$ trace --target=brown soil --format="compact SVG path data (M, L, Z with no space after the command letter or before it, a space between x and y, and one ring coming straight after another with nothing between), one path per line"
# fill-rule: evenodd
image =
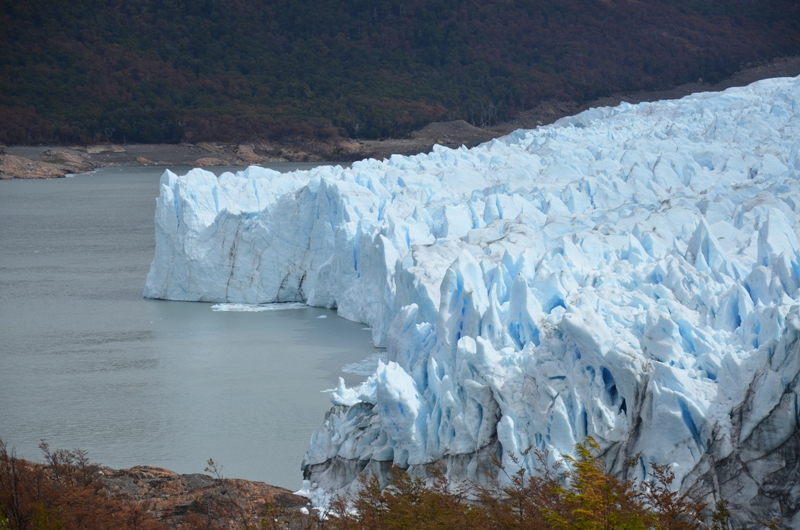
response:
M432 123L405 138L380 140L365 140L337 139L325 142L315 141L286 144L269 143L231 144L222 142L169 145L103 145L63 148L20 146L0 148L0 179L17 178L50 178L88 171L96 167L149 165L168 166L242 166L275 162L353 161L365 158L387 158L394 154L410 155L428 152L437 144L453 148L464 146L471 147L521 128L532 128L550 124L563 117L572 115L592 107L617 105L623 101L634 103L680 98L693 93L705 91L717 91L736 86L744 86L758 80L775 77L794 77L800 75L800 57L778 59L771 62L746 68L728 79L716 84L703 83L702 79L667 90L617 94L580 105L573 102L557 101L545 101L509 122L485 128L475 127L462 120Z

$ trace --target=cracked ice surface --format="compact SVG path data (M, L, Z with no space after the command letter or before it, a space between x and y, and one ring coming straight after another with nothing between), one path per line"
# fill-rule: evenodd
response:
M143 292L147 297L252 304L299 302L338 309L340 316L370 325L376 345L386 345L388 358L358 389L340 385L331 397L336 406L312 439L304 465L309 476L328 486L341 487L353 474L326 473L325 462L393 462L405 468L456 455L474 455L491 446L513 470L505 451L519 452L532 445L558 456L589 434L618 457L641 453L641 462L672 463L678 482L687 478L713 444L716 458L724 458L773 411L796 374L798 314L800 260L797 234L800 205L800 78L768 80L719 93L698 94L678 100L594 109L536 130L523 130L468 150L436 147L431 154L356 162L348 169L329 167L284 174L255 167L219 178L199 169L180 177L165 171L156 210L156 254ZM731 412L747 398L752 406L742 424L732 428ZM786 416L782 441L796 433L796 411ZM474 461L462 471L467 477L478 474Z

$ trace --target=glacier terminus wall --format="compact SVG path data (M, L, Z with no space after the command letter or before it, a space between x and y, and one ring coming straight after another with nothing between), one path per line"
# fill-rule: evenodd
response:
M242 303L299 302L336 309L341 317L369 324L376 345L386 346L388 359L360 386L348 389L341 380L332 397L334 407L313 436L303 464L305 477L327 489L345 488L361 471L380 471L393 464L420 471L432 461L443 461L451 477L481 480L495 472L490 458L497 455L511 473L517 465L507 456L534 446L559 459L588 435L600 442L607 463L616 473L645 477L650 462L670 463L680 487L711 499L728 498L739 523L775 515L800 528L800 438L798 434L800 349L800 80L786 78L670 101L594 109L535 130L523 130L468 150L436 147L432 153L282 174L258 167L218 177L199 169L182 176L164 172L156 212L156 250L143 295L153 298ZM623 463L636 454L640 464L630 470Z

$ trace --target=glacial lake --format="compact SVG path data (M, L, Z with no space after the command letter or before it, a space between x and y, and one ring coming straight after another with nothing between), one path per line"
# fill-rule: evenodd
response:
M379 353L364 325L339 318L334 311L307 307L265 311L217 311L212 304L147 300L141 294L154 251L154 211L163 167L105 168L89 174L49 181L0 181L0 437L22 457L40 460L39 441L44 438L52 448L85 449L91 460L115 468L150 464L183 473L203 472L209 457L221 465L225 477L250 479L295 489L302 485L301 462L313 430L321 426L330 404L328 390L335 387L340 376L351 385L364 379L356 369L374 362ZM280 171L311 168L313 164L276 164L269 166ZM173 168L181 175L191 168Z

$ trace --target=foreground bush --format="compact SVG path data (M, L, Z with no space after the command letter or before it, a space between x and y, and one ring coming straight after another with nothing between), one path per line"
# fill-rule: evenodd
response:
M235 496L228 493L228 503L214 505L213 509L224 513L189 514L184 520L168 527L189 530L230 528L363 530L437 529L604 530L608 529L721 530L729 528L729 515L725 502L719 502L712 514L703 502L671 490L674 476L668 466L653 464L647 481L621 480L607 473L599 456L599 445L590 438L576 446L575 456L549 465L547 453L533 452L538 465L533 474L519 464L519 471L506 476L504 483L488 487L467 483L452 485L438 468L432 468L430 480L410 476L403 469L392 468L386 488L375 476L363 479L358 495L335 498L326 515L320 518L271 504L257 521L247 516ZM41 443L45 464L37 464L16 458L0 439L0 530L36 530L121 529L154 530L169 528L133 501L104 493L99 466L89 462L84 451L51 450L45 442ZM229 489L214 463L210 461L211 471L223 489ZM781 529L777 521L767 521L762 527ZM512 454L512 462L522 463ZM527 457L530 450L519 456Z
M51 450L45 442L40 445L46 461L44 465L16 458L14 454L8 452L6 444L0 439L0 529L29 530L76 530L80 529L107 530L157 530L165 527L136 504L117 499L101 493L102 485L99 479L100 467L88 461L86 453L80 450Z
M585 443L576 445L576 456L548 466L546 453L535 452L540 466L536 474L528 473L522 465L505 486L485 487L470 485L452 489L439 471L433 470L433 483L427 486L424 479L409 476L401 470L393 470L389 486L381 490L378 479L373 477L365 481L361 493L353 499L336 499L332 509L340 514L331 526L341 529L509 529L565 530L640 529L681 530L728 529L728 515L724 502L719 504L706 521L706 504L669 489L675 477L668 466L652 465L652 480L640 482L619 479L607 473L599 456L599 445L590 437Z

